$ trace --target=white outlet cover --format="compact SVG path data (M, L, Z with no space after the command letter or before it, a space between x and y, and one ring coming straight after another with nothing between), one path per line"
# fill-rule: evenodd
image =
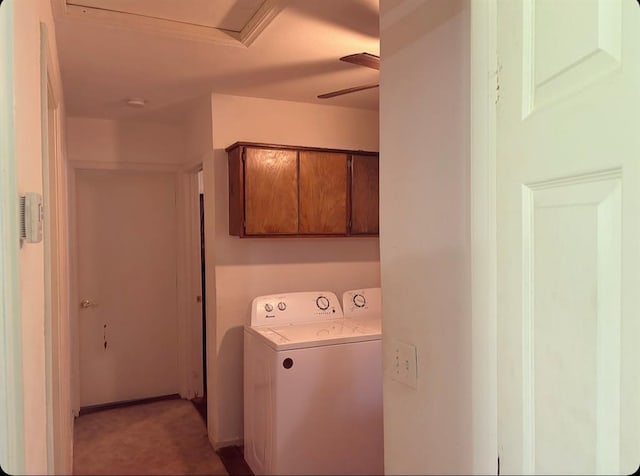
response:
M417 351L414 345L398 341L393 341L390 354L389 371L392 379L414 388L417 388Z

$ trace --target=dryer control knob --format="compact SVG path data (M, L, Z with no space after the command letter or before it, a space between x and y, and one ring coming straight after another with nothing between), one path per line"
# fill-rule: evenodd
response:
M286 306L287 307L285 302L279 302L277 306L280 311L282 311L286 310Z
M273 310L274 309L272 304L268 303L267 302L264 306L265 311L268 312L272 312Z
M365 306L366 304L366 299L364 295L360 294L354 294L353 297L353 303L354 303L356 307L361 308Z

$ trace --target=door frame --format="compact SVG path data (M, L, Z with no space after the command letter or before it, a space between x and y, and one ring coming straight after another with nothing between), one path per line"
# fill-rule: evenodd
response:
M178 188L179 238L179 274L182 278L179 283L179 313L185 317L184 324L181 328L182 349L184 349L182 367L185 370L182 375L183 397L190 399L204 394L203 381L202 354L203 350L202 337L203 333L201 303L196 300L198 295L202 296L200 262L200 225L198 172L202 170L202 163L196 163L181 168Z
M189 245L184 225L187 215L184 195L189 187L189 181L185 179L186 173L181 165L168 163L118 162L108 162L85 160L69 160L70 242L71 249L77 249L78 241L76 189L78 171L88 170L93 171L119 171L156 173L160 172L172 174L175 182L178 237L178 244L176 268L177 272L176 298L178 313L178 341L179 393L182 398L190 398L197 392L192 383L197 379L191 378L194 372L193 363L190 357L192 353L192 341L187 337L192 335L193 317L187 303L187 296L195 295L193 289L193 280L190 276L189 269L185 264L188 258L187 252ZM72 376L73 412L78 417L80 408L80 358L79 325L79 306L71 305L70 310L72 333ZM75 254L71 253L71 303L79 302L78 264ZM197 181L195 185L197 191Z
M62 135L63 113L61 103L55 91L61 91L61 80L52 60L46 24L40 22L41 84L41 122L43 173L43 194L45 199L43 239L44 243L45 363L47 411L47 455L49 472L70 473L72 469L73 441L73 422L71 410L70 365L69 278L69 267L67 190L67 176Z
M472 416L473 472L477 474L497 474L499 470L499 458L497 376L497 285L496 136L496 111L499 98L499 62L497 56L497 0L470 1L471 11L470 58L471 117L470 176L471 264L472 321Z

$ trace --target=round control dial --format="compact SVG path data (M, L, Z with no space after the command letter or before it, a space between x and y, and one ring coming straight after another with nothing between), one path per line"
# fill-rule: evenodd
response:
M324 311L328 309L330 305L330 302L328 298L324 296L319 296L316 300L316 304L319 309Z
M360 294L354 294L352 299L355 306L359 308L363 308L366 304L366 299L364 295Z
M265 311L268 312L272 312L273 310L274 309L272 304L268 303L267 302L264 306Z
M286 310L286 306L287 307L285 302L280 302L277 304L277 308L281 311L282 311Z

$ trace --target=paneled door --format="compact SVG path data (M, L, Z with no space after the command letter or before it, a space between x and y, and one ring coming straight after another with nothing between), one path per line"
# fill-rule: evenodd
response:
M173 174L161 172L139 172L79 170L76 174L77 244L76 256L78 273L79 323L80 406L84 406L179 393L178 362L177 268L176 180Z
M636 470L640 462L640 181L640 11L636 0L499 0L497 17L499 77L497 112L498 390L498 439L501 474L628 474Z

